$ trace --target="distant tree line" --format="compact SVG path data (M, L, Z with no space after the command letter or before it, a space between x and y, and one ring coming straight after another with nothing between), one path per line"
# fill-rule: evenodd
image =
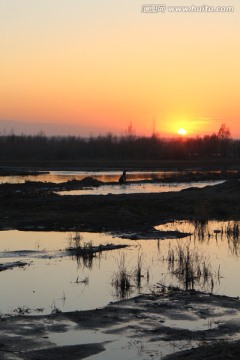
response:
M71 136L62 137L58 136L52 137L48 137L41 133L33 136L27 135L22 135L18 136L13 134L0 136L0 159L5 161L40 160L58 160L105 159L113 160L116 159L122 160L131 159L142 159L157 160L166 159L183 160L191 158L224 157L240 157L240 140L232 139L229 128L223 123L217 134L207 135L202 137L188 138L179 137L179 138L168 139L162 138L155 133L148 137L142 136L136 136L131 130L122 136L117 136L111 133L88 138Z

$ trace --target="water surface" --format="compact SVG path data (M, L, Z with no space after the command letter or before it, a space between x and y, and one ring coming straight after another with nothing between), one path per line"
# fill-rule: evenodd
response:
M119 184L111 185L104 185L97 187L92 187L84 188L80 190L60 191L56 192L57 194L62 195L105 195L112 194L117 195L124 194L147 193L151 193L168 192L173 191L175 192L190 188L196 187L198 188L202 188L206 186L211 186L219 184L225 181L203 181L205 182L177 183L144 183L117 185Z
M92 177L97 180L104 182L117 182L122 173L121 171L49 171L49 173L45 173L36 175L28 175L24 176L20 175L8 176L0 176L0 183L23 183L26 181L36 181L47 182L60 183L69 181L74 180L81 180L86 177ZM128 181L132 181L151 180L155 178L161 178L171 173L170 172L148 171L145 172L141 171L127 171L127 177Z
M194 224L187 221L170 223L156 227L162 230L178 230L191 233L192 235L179 240L172 239L160 240L142 240L136 241L117 238L110 234L90 233L81 233L82 243L105 244L109 243L120 244L129 244L129 248L106 252L99 254L91 260L85 261L69 256L65 250L76 233L64 232L25 232L9 230L0 232L0 263L14 262L21 260L28 263L28 266L0 272L1 295L0 312L4 314L12 314L19 308L29 308L33 314L42 308L43 313L50 313L56 309L63 311L92 309L104 306L110 302L121 298L121 294L115 286L113 281L118 273L123 259L131 284L129 291L124 295L128 297L151 291L158 286L178 286L184 289L184 285L169 267L169 249L178 249L179 246L188 247L198 253L200 258L210 265L214 283L212 289L214 293L232 296L240 296L240 291L238 275L240 268L239 256L240 250L240 237L227 231L229 225L232 229L235 223L229 222L209 222L205 224ZM200 282L195 284L196 290L211 291L212 282ZM139 284L136 275L139 258L141 263L141 279Z

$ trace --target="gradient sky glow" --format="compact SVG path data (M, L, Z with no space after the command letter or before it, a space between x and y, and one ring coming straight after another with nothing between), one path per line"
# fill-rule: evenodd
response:
M79 129L78 135L87 135L102 132L123 133L131 121L137 134L151 135L155 122L155 129L162 136L174 135L180 127L186 129L189 135L195 136L217 132L221 124L225 123L230 127L233 137L240 137L240 0L210 0L205 2L188 0L165 0L157 3L169 5L185 5L234 6L236 11L229 13L180 13L148 14L140 12L143 2L139 0L122 0L117 3L112 0L0 0L0 42L1 46L0 67L0 120L9 121L56 124L56 135L58 126L66 124L66 135L68 135L68 127L74 126Z

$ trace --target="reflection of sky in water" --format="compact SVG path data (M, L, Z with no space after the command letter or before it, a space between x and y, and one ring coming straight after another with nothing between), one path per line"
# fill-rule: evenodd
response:
M52 171L48 174L46 174L31 176L5 176L7 177L0 176L0 183L23 183L26 181L35 181L59 183L66 182L72 180L81 180L86 177L92 177L103 182L114 182L117 184L111 185L103 185L99 187L89 187L81 190L63 191L59 192L60 195L96 195L121 194L144 193L166 192L173 191L178 191L193 187L201 188L205 186L218 184L224 181L210 181L178 183L136 183L119 185L118 180L122 172L120 171L98 171L100 172L92 171ZM157 178L162 178L170 174L182 174L185 172L167 172L151 171L147 172L131 171L127 171L127 181L145 181Z
M117 182L123 171L97 171L99 172L93 171L50 171L49 174L44 174L24 176L0 176L0 183L23 183L26 181L34 181L51 182L58 183L65 182L71 180L80 180L86 177L92 177L100 181L107 182L115 181ZM156 177L160 178L166 175L170 172L165 172L151 171L147 172L131 171L127 171L127 180L150 180Z
M113 359L117 360L128 359L135 360L142 359L146 359L146 353L148 358L159 359L174 352L177 343L178 348L184 347L184 349L191 348L194 344L196 347L196 342L189 340L175 341L174 343L160 340L155 342L144 339L127 337L125 334L131 332L131 326L136 324L129 322L128 326L129 330L125 329L121 336L118 334L110 333L104 334L97 330L90 331L88 330L71 330L65 333L49 333L49 340L59 346L74 345L85 343L99 343L105 341L104 347L105 351L99 353L88 357L89 360L100 360Z
M195 187L201 188L210 185L214 185L224 182L222 181L207 181L205 182L179 183L175 183L167 184L163 183L159 184L160 183L142 184L135 184L113 185L103 185L99 187L88 188L80 190L62 191L56 193L63 195L105 195L112 194L116 195L123 194L146 193L153 193L175 191L180 191L184 189Z
M91 309L103 306L116 299L116 292L111 283L113 275L117 273L121 254L125 254L125 264L133 285L131 295L136 295L139 291L136 286L135 275L138 255L142 255L142 271L143 277L140 292L147 292L157 283L168 285L179 285L175 276L169 273L166 259L169 247L173 248L181 244L194 248L211 264L213 272L217 273L219 266L221 275L220 284L215 280L214 293L236 296L240 295L238 274L240 265L238 256L240 249L240 240L232 237L227 238L224 233L228 224L227 222L209 222L199 236L199 228L194 228L192 224L188 222L175 223L156 227L162 230L178 230L192 233L191 237L178 240L147 240L133 241L114 238L110 235L93 233L82 233L82 242L92 241L94 245L107 243L128 244L133 245L126 249L105 252L94 257L91 269L87 267L66 255L65 249L69 244L69 237L74 233L54 232L34 232L0 231L0 262L4 263L12 261L27 261L30 265L24 268L18 268L0 272L0 281L2 290L1 295L0 313L8 313L19 307L28 307L32 309L44 308L45 313L50 313L55 306L63 311L85 309ZM17 250L34 250L33 255L27 254L23 257L8 253ZM150 276L148 285L147 280L148 269ZM198 288L207 291L210 289ZM6 257L7 253L11 257ZM80 282L87 279L88 281ZM223 234L219 232L223 230Z
M72 180L81 180L86 177L93 177L93 178L103 182L117 182L123 171L50 171L49 174L44 174L24 176L0 176L0 183L23 183L26 181L33 181L50 182L57 183L66 182ZM165 176L172 175L182 175L190 172L178 171L127 171L127 181L137 181L157 179L161 179Z

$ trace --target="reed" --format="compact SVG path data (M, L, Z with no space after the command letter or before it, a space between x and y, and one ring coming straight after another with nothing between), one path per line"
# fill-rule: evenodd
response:
M171 273L180 281L186 290L193 289L197 286L201 286L205 289L207 288L213 291L214 283L214 274L212 270L210 262L203 255L199 253L197 249L191 249L189 245L183 245L179 243L176 248L169 247L167 259L168 263L168 268Z
M126 267L126 260L124 252L120 255L120 259L118 263L118 271L113 274L112 283L112 284L115 289L117 297L124 298L128 297L130 295L132 286L131 283L131 274L128 273Z
M143 256L142 254L138 254L137 266L135 272L135 279L137 288L140 289L141 287L141 281L143 276L142 272L143 260Z

